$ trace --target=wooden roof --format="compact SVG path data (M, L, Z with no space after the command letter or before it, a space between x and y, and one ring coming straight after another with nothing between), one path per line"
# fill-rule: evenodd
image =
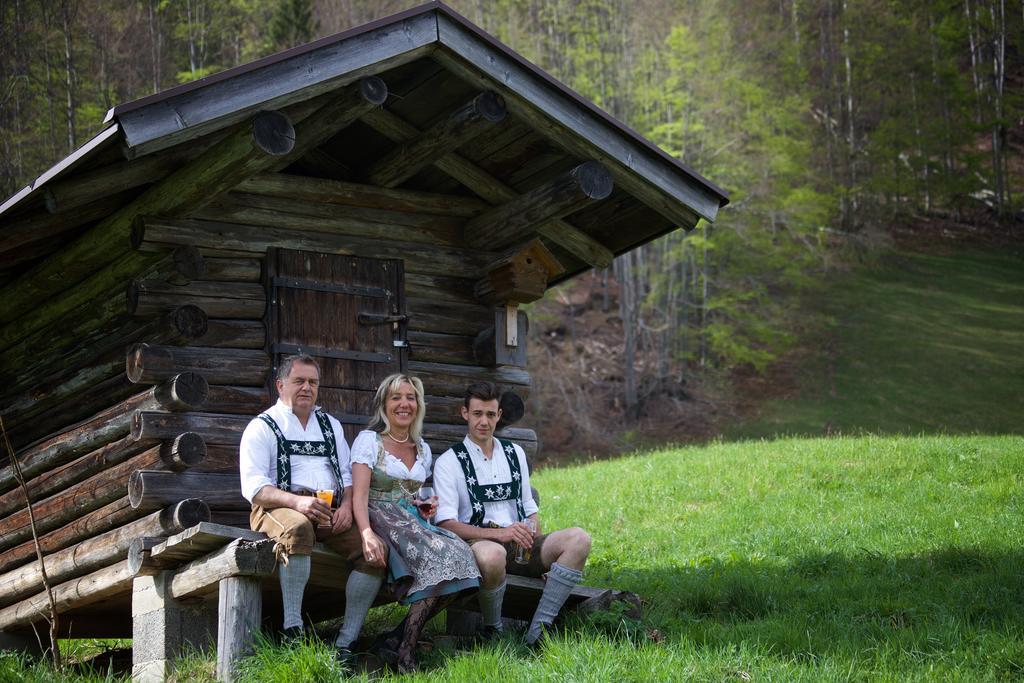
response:
M400 14L114 108L107 115L108 128L0 206L0 289L9 290L31 280L34 298L52 296L75 285L75 277L61 280L59 253L227 135L228 130L263 110L278 110L297 122L370 75L386 82L388 100L354 122L343 122L318 145L281 172L305 177L365 182L370 166L402 144L416 139L483 91L495 91L507 106L507 116L490 134L477 136L399 183L398 188L483 200L482 210L533 190L588 160L598 160L610 173L615 185L611 195L558 222L585 244L583 248L568 247L540 232L545 243L566 268L564 279L678 227L692 228L701 217L712 222L728 199L726 193L494 39L442 3L432 2ZM100 269L117 257L81 250ZM220 206L239 202L235 192L222 192ZM17 318L0 314L0 324Z

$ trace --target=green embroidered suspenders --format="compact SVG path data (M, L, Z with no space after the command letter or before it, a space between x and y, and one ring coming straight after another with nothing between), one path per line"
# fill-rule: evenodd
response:
M515 499L519 522L526 518L521 495L521 474L515 448L510 441L498 439L509 465L512 481L506 484L481 485L477 481L476 472L464 443L460 442L452 446L464 473L472 509L470 524L482 527L484 518L483 502L499 502Z
M326 413L316 408L314 412L324 438L324 441L293 441L286 439L279 426L273 418L266 414L262 414L257 417L268 425L276 437L278 446L277 465L277 487L286 491L290 490L291 482L291 470L290 459L292 455L297 455L315 457L327 457L337 480L339 488L344 487L336 446L336 436Z

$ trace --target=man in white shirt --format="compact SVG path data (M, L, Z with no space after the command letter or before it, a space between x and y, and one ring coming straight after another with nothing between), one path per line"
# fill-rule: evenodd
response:
M582 571L590 551L591 539L587 532L577 527L541 534L537 505L532 496L525 453L520 446L492 437L502 412L499 406L500 393L492 383L471 384L467 389L461 411L469 429L467 437L438 457L434 470L434 488L439 500L435 523L457 534L471 545L482 576L479 597L485 637L493 637L501 631L501 610L508 572L537 578L546 572L545 587L525 637L527 644L535 646L547 626L552 624L565 601L582 578ZM516 562L515 554L519 547L531 550L525 563Z
M284 612L283 626L286 639L293 640L303 636L301 608L304 590L310 574L310 556L318 531L325 543L353 564L346 586L345 620L336 642L340 658L347 661L352 655L348 649L357 638L363 622L382 582L386 557L363 557L361 538L352 522L351 467L349 450L340 422L316 406L320 375L318 363L307 354L284 358L279 368L276 385L279 396L277 403L249 423L241 438L239 459L242 493L253 505L250 521L251 528L275 540ZM330 490L340 494L336 510L315 495L317 490Z

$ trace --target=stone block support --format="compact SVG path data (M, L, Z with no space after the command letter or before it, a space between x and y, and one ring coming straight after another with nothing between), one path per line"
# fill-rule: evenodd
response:
M179 601L171 598L171 579L174 572L164 571L151 576L142 576L134 579L132 601L133 633L133 662L132 677L133 683L162 683L171 672L174 658L179 656L184 647L211 648L214 644L217 633L217 604L213 601Z

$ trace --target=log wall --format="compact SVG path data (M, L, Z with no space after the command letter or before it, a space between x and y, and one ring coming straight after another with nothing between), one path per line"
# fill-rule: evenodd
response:
M489 379L527 399L531 381L525 368L481 366L473 354L473 340L496 320L492 306L475 299L472 289L496 255L461 247L460 225L487 207L477 200L274 174L255 175L233 192L184 217L137 216L126 249L143 257L132 277L111 283L104 294L23 336L0 327L0 347L5 348L0 376L13 390L0 412L26 475L48 570L62 605L82 626L71 635L89 636L90 615L99 603L130 590L131 568L125 561L128 545L135 538L168 536L191 523L212 519L245 526L248 506L240 494L237 472L237 445L247 421L269 404L268 377L272 363L267 335L266 251L274 247L404 261L409 372L424 380L429 405L424 435L437 454L465 433L458 408L467 382ZM41 621L44 605L24 500L9 467L0 470L0 631L16 631ZM358 426L368 412L373 387L342 392L347 422ZM534 431L518 425L503 432L533 453L538 445Z

